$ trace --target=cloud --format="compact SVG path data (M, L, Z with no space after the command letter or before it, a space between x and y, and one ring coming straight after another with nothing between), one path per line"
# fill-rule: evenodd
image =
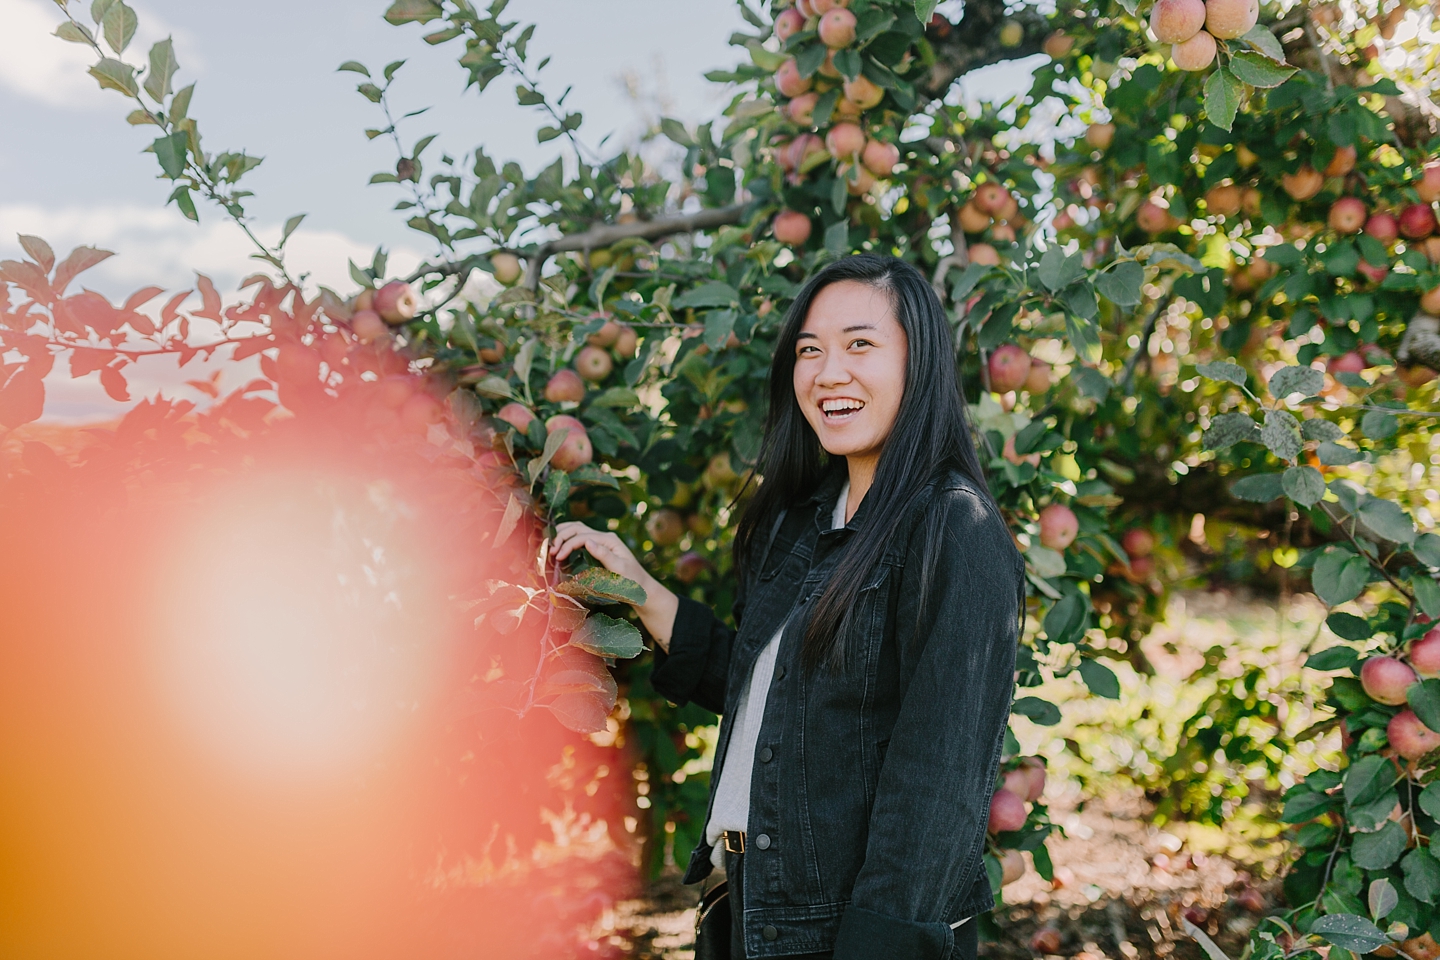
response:
M103 105L114 106L104 98L116 98L117 93L102 91L87 71L97 58L87 45L63 41L52 34L64 18L53 2L45 0L0 0L0 77L0 86L50 106L84 109ZM185 34L173 31L163 19L141 7L137 7L138 29L127 53L131 63L142 63L150 44L174 34L178 58L192 77L200 65L197 48ZM75 18L93 29L88 13L89 3L74 2Z

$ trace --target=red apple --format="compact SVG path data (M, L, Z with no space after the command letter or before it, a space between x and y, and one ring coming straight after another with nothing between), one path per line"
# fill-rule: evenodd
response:
M1395 217L1389 213L1377 212L1369 217L1365 223L1364 232L1382 243L1387 245L1399 238L1399 224Z
M775 19L774 26L774 31L777 37L783 42L793 35L803 30L805 22L804 16L797 9L791 8L781 12Z
M792 121L801 126L812 126L814 122L813 111L819 99L819 93L812 91L789 101L786 107L787 114Z
M1059 954L1062 944L1061 933L1054 926L1046 926L1036 931L1032 936L1029 942L1029 947L1032 952L1041 956Z
M1158 0L1151 9L1150 22L1151 31L1159 42L1172 44L1181 43L1191 38L1204 26L1206 18L1206 3L1202 0Z
M568 432L551 461L551 465L557 468L568 472L593 461L593 449L586 430L582 422L572 416L562 414L550 417L546 422L547 434L563 429Z
M585 391L585 385L579 374L573 370L566 368L558 371L548 380L544 392L545 399L551 403L578 402L584 399Z
M1016 344L1002 344L989 356L988 365L990 380L990 388L993 392L1004 393L1018 389L1025 384L1030 372L1032 358Z
M1010 194L1003 185L993 181L988 181L979 185L976 190L972 201L978 209L992 217L1005 207L1010 199Z
M1362 230L1367 220L1368 212L1364 202L1357 197L1347 196L1339 199L1331 206L1327 220L1329 227L1340 234L1355 234Z
M991 217L979 209L974 203L973 199L962 205L957 214L959 224L965 233L979 233L989 228L991 221Z
M506 252L498 252L490 255L492 273L496 280L505 286L510 286L517 282L523 274L523 267L519 258L514 254Z
M621 325L613 320L607 320L600 329L590 334L586 338L587 344L599 347L611 347L620 335Z
M1329 358L1327 362L1327 369L1331 374L1344 373L1361 373L1367 366L1364 356L1356 351L1348 351L1340 355Z
M1380 284L1389 273L1389 266L1375 266L1362 259L1357 265L1357 272L1373 283Z
M1215 185L1205 195L1207 211L1212 215L1223 215L1227 217L1235 216L1241 211L1243 194L1241 186L1231 183Z
M1146 199L1135 212L1135 222L1145 233L1156 234L1175 228L1177 222L1167 209L1160 206L1153 201Z
M1440 676L1440 626L1430 630L1411 644L1409 655L1410 666L1422 677L1429 678Z
M1026 865L1023 856L1019 850L1013 849L1007 849L1000 860L1002 871L1001 886L1007 885L1022 878L1026 871Z
M418 311L419 301L409 284L396 280L385 284L375 295L375 309L386 323L393 325L400 325L412 319Z
M1043 794L1046 781L1047 771L1044 761L1038 756L1022 757L1022 768L1028 773L1028 786L1023 795L1025 800L1033 802L1039 800Z
M1171 48L1171 59L1177 69L1188 72L1198 72L1208 69L1213 63L1217 55L1218 47L1213 35L1202 29L1184 42L1173 44Z
M1113 141L1116 129L1115 123L1092 123L1088 127L1084 136L1087 144L1093 148L1102 151L1107 150Z
M973 263L989 266L999 265L1001 261L998 251L988 243L977 242L969 245L968 251L969 259Z
M1323 172L1326 177L1339 177L1347 174L1354 169L1357 159L1357 149L1353 146L1338 147L1333 157Z
M1410 239L1417 240L1424 239L1435 232L1437 224L1435 213L1431 205L1427 203L1416 203L1406 206L1402 211L1399 218L1399 229L1401 234Z
M1392 717L1387 726L1387 736L1391 747L1402 757L1409 760L1419 759L1440 746L1440 733L1431 730L1423 724L1413 710L1406 708Z
M1259 0L1206 0L1205 29L1217 39L1231 40L1242 37L1257 24L1259 16Z
M626 324L621 324L621 329L612 350L619 359L632 359L637 353L639 337L634 328Z
M1031 365L1024 384L1024 389L1031 394L1043 394L1050 388L1052 381L1051 368L1050 364L1042 360L1031 358Z
M1432 161L1424 167L1421 177L1415 181L1414 186L1421 200L1427 203L1432 203L1440 199L1440 161Z
M513 426L520 433L527 433L530 424L537 418L533 412L521 403L515 402L510 402L501 407L495 417Z
M1420 303L1421 310L1426 313L1432 315L1440 315L1440 285L1427 291L1421 296Z
M781 94L787 97L797 97L809 91L812 85L812 79L801 77L794 57L783 62L776 72L775 77L776 86Z
M1148 556L1153 552L1155 544L1155 537L1151 532L1142 528L1133 528L1126 531L1122 537L1121 546L1131 559Z
M591 382L596 383L603 381L612 372L614 364L610 355L604 348L599 346L587 345L579 351L575 358L574 363L575 368L582 378Z
M378 338L388 335L388 326L375 310L359 310L351 316L350 323L351 329L362 343L368 343Z
M855 105L857 112L874 108L882 102L884 97L884 90L862 75L852 80L846 80L843 84L844 99Z
M1056 31L1048 36L1044 42L1043 51L1049 56L1056 60L1063 59L1073 49L1074 40L1062 31Z
M837 49L847 47L856 40L857 17L846 8L834 8L823 14L818 25L818 32L821 40L828 48Z
M1023 801L1020 796L1002 787L993 794L989 815L988 829L992 834L1020 830L1025 824L1028 815Z
M1375 656L1367 659L1362 665L1360 677L1365 692L1375 701L1388 705L1400 705L1406 703L1406 691L1416 680L1415 672L1410 666L1393 657Z
M863 152L867 140L863 130L856 124L849 122L842 122L832 127L825 137L825 144L831 156L838 160L846 160Z
M1074 513L1063 504L1053 503L1043 509L1039 514L1040 537L1041 544L1050 549L1063 551L1073 542L1078 534L1078 521Z
M875 176L881 178L889 177L893 173L894 167L899 163L900 153L898 147L894 144L872 139L866 145L861 156L862 163Z
M1324 175L1307 164L1302 166L1297 170L1282 175L1282 186L1286 193L1293 199L1299 201L1307 200L1319 193L1324 184Z
M688 551L680 555L675 564L675 575L677 579L686 584L694 583L710 566L709 561L699 553Z
M1006 438L1002 453L1003 458L1014 464L1029 463L1037 467L1041 460L1041 456L1038 452L1025 455L1019 455L1016 450L1015 443L1015 437L1013 434Z
M809 239L812 228L810 218L804 214L794 210L783 210L776 216L772 226L773 233L777 240L790 246L802 246Z
M675 509L665 508L652 512L645 523L647 532L654 543L659 546L669 546L675 544L684 536L686 525L680 514Z

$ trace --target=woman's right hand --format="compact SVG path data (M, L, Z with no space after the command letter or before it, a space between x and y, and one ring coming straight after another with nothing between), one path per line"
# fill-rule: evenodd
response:
M646 571L623 541L613 532L596 530L577 520L557 524L552 550L555 561L562 561L577 549L583 549L608 570L637 583L646 591L646 603L635 606L636 612L657 643L667 652L678 605L678 598Z

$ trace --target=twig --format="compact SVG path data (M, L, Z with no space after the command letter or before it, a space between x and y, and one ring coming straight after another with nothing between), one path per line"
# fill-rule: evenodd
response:
M1332 71L1332 62L1329 56L1324 50L1309 13L1309 6L1307 2L1303 7L1302 24L1306 37L1317 56L1326 79L1327 91L1332 94L1334 93L1335 83Z
M1123 391L1128 394L1133 390L1134 372L1140 358L1147 350L1148 342L1153 335L1160 315L1167 309L1174 298L1174 293L1169 293L1157 303L1147 320L1141 333L1139 343L1123 368L1120 380Z

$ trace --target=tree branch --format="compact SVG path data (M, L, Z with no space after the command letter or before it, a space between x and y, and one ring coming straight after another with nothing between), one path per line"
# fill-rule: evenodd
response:
M929 76L917 82L917 92L929 100L942 97L958 77L981 67L1042 52L1044 39L1053 31L1053 25L1033 7L1023 7L1007 14L1005 0L968 0L961 20L942 35L940 30L930 29L926 33L936 53L936 61ZM1003 46L1000 41L1000 30L1008 20L1018 23L1023 31L1021 41L1013 46Z

